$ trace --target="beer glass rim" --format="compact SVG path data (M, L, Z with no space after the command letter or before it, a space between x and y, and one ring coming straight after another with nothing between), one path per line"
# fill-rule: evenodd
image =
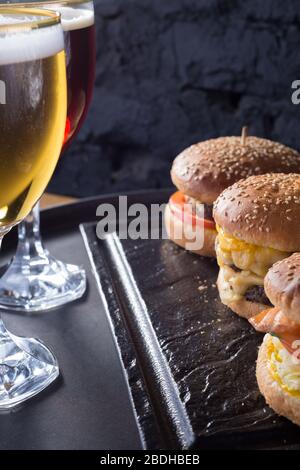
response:
M30 7L48 5L69 5L77 5L89 3L93 3L93 0L40 0L36 2L23 2L11 4L12 5L16 5L19 7ZM2 4L0 4L0 7L2 7Z
M26 8L26 16L35 17L37 18L32 21L25 21L20 23L16 22L6 23L0 24L0 31L17 31L37 29L56 25L61 23L61 16L59 12L38 8ZM0 14L17 15L24 16L24 8L18 4L13 4L18 6L10 7L9 4L0 4Z

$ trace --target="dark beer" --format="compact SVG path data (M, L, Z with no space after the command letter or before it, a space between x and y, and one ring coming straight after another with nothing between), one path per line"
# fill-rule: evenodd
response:
M66 147L79 131L84 121L92 98L92 94L94 85L96 53L95 48L95 35L94 12L91 4L91 9L84 9L68 7L63 7L59 9L62 16L62 25L65 32L65 43L67 59L68 106L66 131L64 147Z
M64 151L79 131L84 121L91 101L95 78L96 50L95 22L93 1L85 0L53 0L51 1L40 1L32 3L28 2L19 2L18 6L27 7L31 7L36 6L57 11L61 14L61 21L65 37L65 42L67 69L68 105L66 126L63 147Z

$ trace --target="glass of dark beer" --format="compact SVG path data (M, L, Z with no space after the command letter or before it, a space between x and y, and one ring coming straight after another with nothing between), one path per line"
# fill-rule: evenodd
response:
M66 68L63 31L61 26L59 14L41 9L27 9L26 14L23 8L0 8L0 78L2 85L2 96L0 108L0 243L9 230L24 219L41 196L53 173L61 151L61 143L64 136L67 105ZM57 361L48 348L37 339L18 337L7 331L2 320L0 320L0 410L9 409L37 394L55 380L59 373Z
M78 266L66 263L53 257L43 245L40 230L39 204L37 204L26 219L20 224L18 232L18 244L16 254L1 278L2 282L0 288L0 302L1 308L20 311L33 312L55 308L80 298L86 290L86 275L84 269ZM95 76L96 46L95 35L94 6L92 0L53 0L24 3L18 1L18 7L31 8L35 6L60 12L61 22L64 32L67 74L67 94L68 98L67 117L64 137L62 143L62 152L66 150L79 131L85 119L92 97Z

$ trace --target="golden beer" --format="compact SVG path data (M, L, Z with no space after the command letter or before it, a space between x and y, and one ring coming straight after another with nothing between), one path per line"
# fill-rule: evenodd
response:
M0 151L0 242L11 227L28 214L44 190L52 174L59 156L64 134L66 114L66 81L63 34L59 15L53 12L35 9L13 8L3 8L0 12ZM0 318L0 410L8 410L36 395L44 389L58 377L59 371L57 360L44 344L33 338L19 338L9 333ZM2 277L0 287L7 289ZM27 281L31 275L27 272Z
M22 25L22 33L16 34L12 26L7 27L1 21L3 9L0 9L0 82L5 84L5 104L0 104L0 227L11 225L21 220L27 215L43 193L53 173L58 160L63 142L66 118L67 97L66 88L66 70L63 34L54 14L53 25L48 25L51 19L38 21L34 24L29 22L27 30L20 19L16 17L16 29ZM43 27L44 21L48 21L47 27Z
M64 108L66 99L65 92L65 83L62 84L62 61L59 56L62 46L53 48L52 54L49 50L30 60L15 61L14 65L22 63L17 75L21 77L19 84L19 96L31 86L31 80L26 87L22 78L32 68L34 77L41 77L41 80L35 79L36 87L48 103L40 101L34 112L29 104L30 121L33 125L23 127L27 113L23 104L17 103L17 109L20 109L18 124L23 133L18 151L13 155L17 160L19 186L15 186L5 197L9 202L0 199L0 203L5 204L3 212L0 206L0 223L9 223L16 218L21 219L36 200L48 181L57 159L57 149L61 150L75 135L84 120L91 98L95 64L94 11L93 2L89 0L61 0L31 4L17 3L25 16L33 6L43 7L42 11L50 10L54 15L57 10L61 15L60 34L61 41L65 36L66 64L63 72L68 76L68 119ZM86 289L86 273L81 267L71 264L66 264L50 255L43 247L39 226L39 208L38 203L19 228L19 241L15 257L0 280L0 303L2 307L26 312L44 310L62 305L81 297ZM44 49L54 44L39 32L40 37L38 43ZM1 60L4 67L2 74L10 75L6 70L7 62ZM60 126L63 121L64 136L60 131ZM6 6L0 6L0 16ZM7 114L0 122L7 122ZM5 155L10 148L9 141L7 145ZM14 116L12 120L16 122L19 116ZM26 146L21 145L22 140L26 142ZM1 290L1 279L4 283ZM43 110L47 116L43 118ZM39 142L35 141L38 135Z

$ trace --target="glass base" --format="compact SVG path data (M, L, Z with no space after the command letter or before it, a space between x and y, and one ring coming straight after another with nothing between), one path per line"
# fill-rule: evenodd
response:
M0 410L7 410L25 401L39 393L54 381L59 376L59 368L56 360L52 353L48 350L44 344L36 339L28 338L21 338L7 332L1 320L0 360Z
M82 297L86 289L86 273L82 268L56 260L45 251L44 256L30 257L28 261L24 258L15 257L2 277L0 281L0 308L17 311L32 312L43 311L59 307Z

